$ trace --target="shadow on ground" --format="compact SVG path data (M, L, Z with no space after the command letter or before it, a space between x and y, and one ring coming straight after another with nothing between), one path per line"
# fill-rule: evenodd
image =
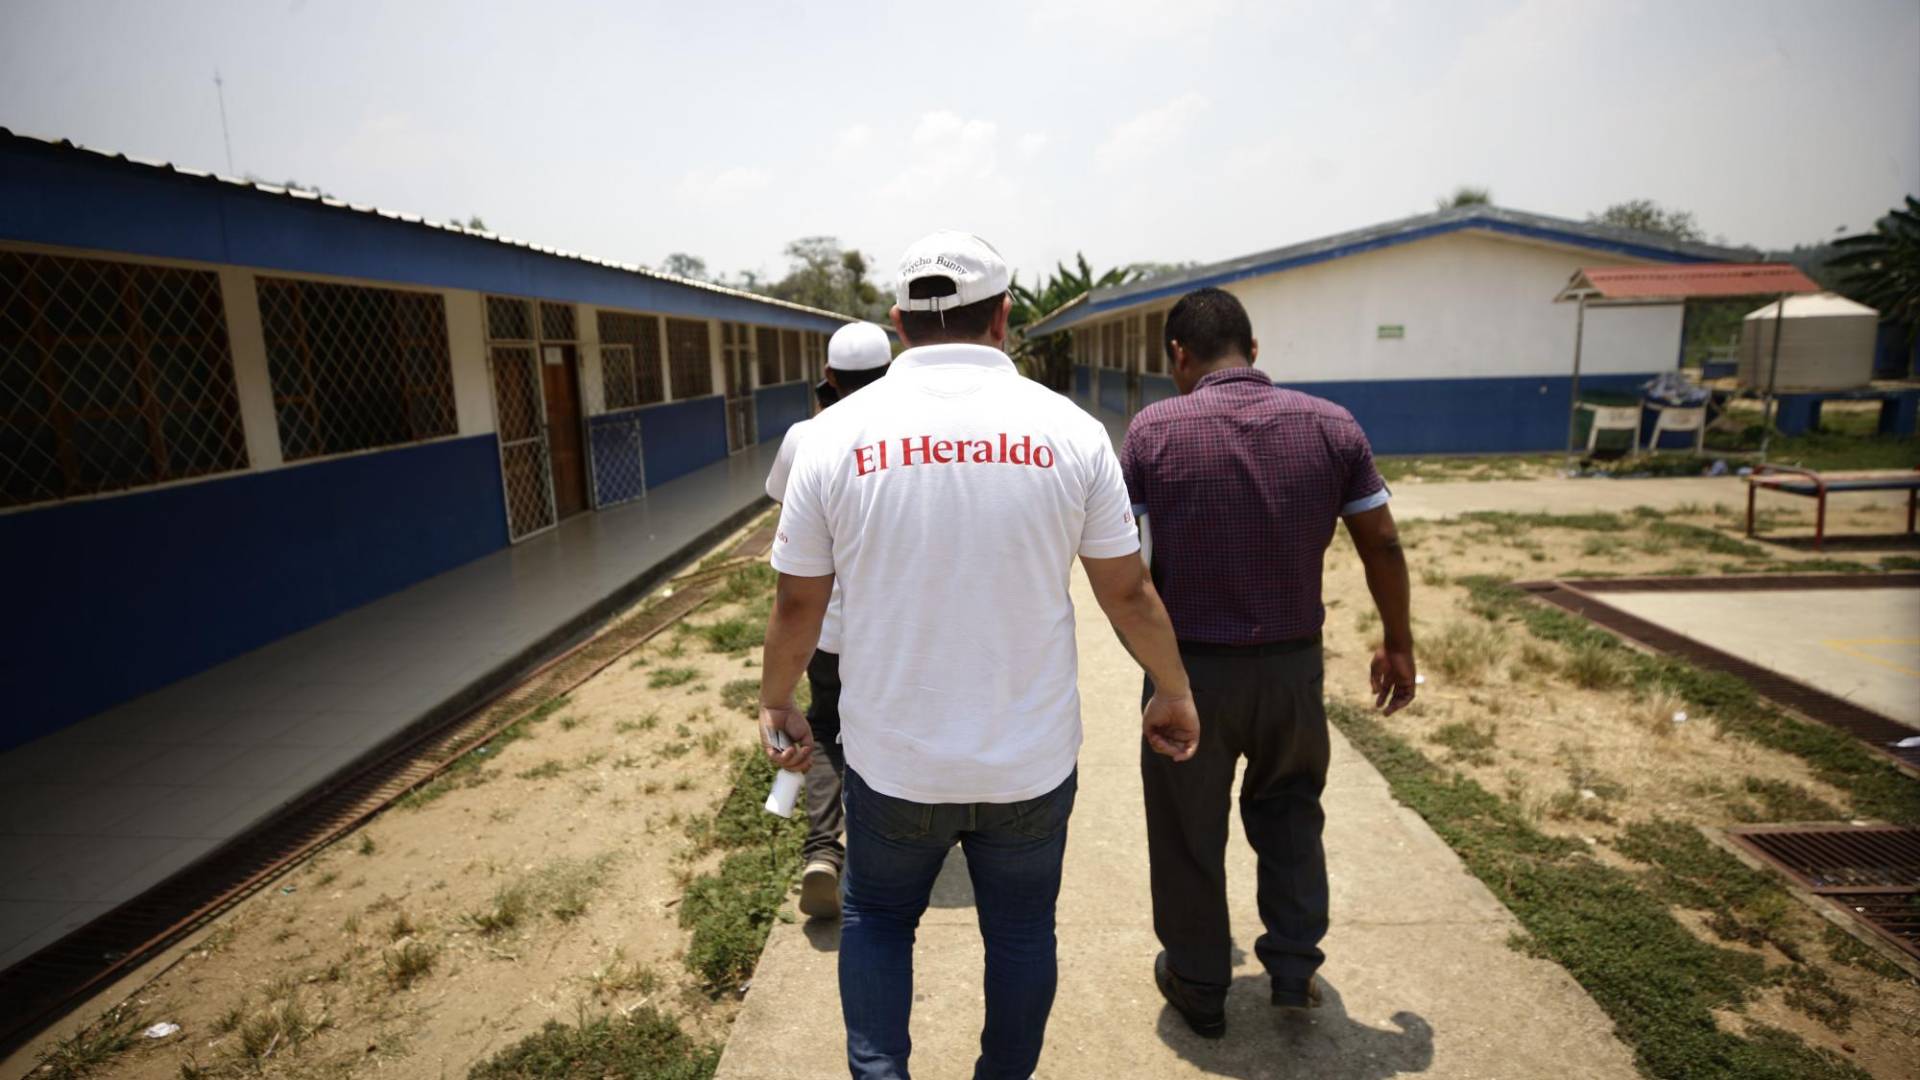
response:
M1391 1017L1392 1028L1376 1028L1349 1018L1340 993L1322 979L1323 1005L1314 1010L1276 1010L1268 1002L1269 987L1265 975L1236 978L1227 998L1227 1036L1216 1041L1196 1037L1171 1007L1163 1008L1157 1027L1160 1038L1184 1060L1208 1074L1245 1080L1379 1080L1428 1070L1433 1058L1433 1029L1422 1016L1402 1010Z

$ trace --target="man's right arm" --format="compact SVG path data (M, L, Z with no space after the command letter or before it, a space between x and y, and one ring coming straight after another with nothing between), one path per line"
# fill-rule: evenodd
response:
M1415 695L1416 675L1410 619L1410 582L1405 557L1389 507L1384 504L1343 518L1364 567L1366 581L1383 623L1384 639L1373 660L1371 674L1372 689L1376 695L1376 705L1390 715L1413 701Z
M1130 651L1153 679L1155 693L1143 715L1143 734L1155 751L1176 761L1188 760L1196 751L1201 730L1171 622L1139 556L1131 553L1114 558L1081 557L1098 603Z

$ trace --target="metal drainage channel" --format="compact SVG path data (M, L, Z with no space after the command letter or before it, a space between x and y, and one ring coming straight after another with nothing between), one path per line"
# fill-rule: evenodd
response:
M1758 694L1805 717L1846 732L1911 775L1920 776L1920 748L1898 749L1894 744L1920 732L1866 708L1607 604L1591 594L1612 592L1745 591L1779 591L1817 589L1920 588L1920 574L1863 574L1831 575L1785 574L1756 577L1607 579L1529 582L1517 585L1533 595L1654 650L1681 658L1698 666L1731 674L1748 683Z
M546 662L498 696L439 726L400 737L390 749L384 748L204 858L0 974L0 1053L10 1052L83 1001L228 910L325 845L331 843L540 706L572 690L721 591L725 577L763 556L771 547L774 527L766 525L739 540L721 563L670 580L668 595Z
M1920 961L1920 829L1899 826L1801 825L1744 825L1727 830L1730 839L1816 896L1861 923L1914 958Z

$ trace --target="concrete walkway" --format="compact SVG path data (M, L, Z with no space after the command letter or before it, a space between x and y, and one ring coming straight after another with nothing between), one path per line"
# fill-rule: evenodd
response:
M1115 1078L1204 1076L1368 1080L1397 1076L1576 1080L1637 1077L1629 1051L1613 1037L1607 1018L1564 971L1549 962L1525 957L1505 944L1519 925L1420 818L1393 800L1383 778L1336 733L1326 808L1334 923L1326 943L1327 1004L1301 1023L1281 1023L1267 1004L1265 976L1250 953L1238 956L1225 1040L1211 1042L1194 1037L1154 990L1150 967L1158 946L1151 929L1138 748L1139 673L1099 614L1083 575L1075 570L1086 740L1059 910L1060 987L1038 1076ZM844 1039L836 986L837 924L776 924L718 1071L720 1080L845 1076ZM982 1017L982 954L965 870L955 851L922 924L917 952L914 1074L927 1080L970 1076ZM1258 934L1251 855L1235 821L1228 862L1233 920L1243 948Z
M550 532L506 548L0 755L0 971L193 863L413 724L460 711L500 688L554 649L637 597L636 585L735 515L764 500L764 478L777 449L776 440L665 484L633 503L571 518Z

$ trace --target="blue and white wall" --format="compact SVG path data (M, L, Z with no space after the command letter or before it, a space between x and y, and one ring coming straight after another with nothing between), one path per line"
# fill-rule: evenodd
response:
M1467 231L1447 233L1223 285L1247 306L1259 347L1257 367L1281 384L1331 399L1352 411L1381 454L1533 451L1565 446L1576 308L1550 302L1578 267L1643 264L1648 261L1515 236ZM1678 364L1683 307L1670 305L1588 308L1581 388L1627 390ZM1123 371L1095 370L1101 387L1091 398L1110 410L1123 400ZM1121 318L1171 306L1175 297L1114 311ZM1148 403L1171 389L1145 375L1142 399ZM1380 337L1381 326L1403 327L1403 337Z
M728 455L720 345L722 320L826 333L840 325L830 318L506 244L6 136L0 138L0 245L14 250L215 270L219 274L248 461L244 470L128 490L0 509L0 564L9 568L0 640L1 751L506 546L508 534L485 340L484 294L495 293L576 304L585 412L601 414L596 305L709 323L714 394L656 405L640 410L648 486L657 486ZM454 435L398 446L288 463L282 455L255 286L259 274L432 292L444 298L457 429ZM764 393L772 416L760 437L771 438L805 410L805 382Z

